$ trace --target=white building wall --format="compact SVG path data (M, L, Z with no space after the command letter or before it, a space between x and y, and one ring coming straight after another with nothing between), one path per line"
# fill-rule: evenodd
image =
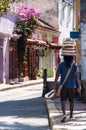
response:
M59 0L59 12L58 10L59 16L59 29L61 32L59 39L61 44L63 41L64 40L67 38L70 38L70 31L74 30L73 29L73 6L72 5L68 5L66 2L62 2L62 0Z
M6 14L2 17L0 17L0 37L4 40L1 41L0 42L4 41L3 42L3 69L2 67L3 71L2 77L3 81L1 82L6 83L9 81L9 39L12 35L15 25L17 18L18 17L11 15L13 14Z
M26 1L26 5L30 8L34 8L40 13L41 19L48 23L54 27L58 28L58 6L57 2L58 4L57 0L24 0Z
M6 36L11 36L13 32L15 26L15 22L16 22L16 16L14 16L10 14L5 14L3 17L0 17L0 37L2 35L3 37L6 37ZM3 35L2 34L3 34Z

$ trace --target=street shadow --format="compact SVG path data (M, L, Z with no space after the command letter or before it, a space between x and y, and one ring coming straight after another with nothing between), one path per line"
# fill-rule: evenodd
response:
M40 121L41 118L42 120L48 118L45 100L43 97L39 97L35 98L22 100L17 100L2 102L0 102L0 129L9 130L50 130L48 124L47 126L47 123L45 127L44 124L41 122ZM20 123L20 121L17 122L17 120L22 120L20 119L25 120L31 119L31 122L33 118L33 124L31 123L30 125L30 122L28 126L28 124L29 121L26 122L28 123L23 122L24 123ZM11 122L10 124L6 122L7 121L3 118L6 118L8 121L10 117L13 117L14 118L13 125ZM37 118L39 122L37 126L35 122L37 121L37 120ZM4 119L6 121L1 121Z

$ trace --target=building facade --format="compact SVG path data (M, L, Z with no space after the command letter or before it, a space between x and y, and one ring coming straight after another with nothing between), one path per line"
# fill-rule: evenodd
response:
M14 2L11 7L11 11L10 15L9 13L0 18L1 19L0 24L0 51L1 55L0 60L1 64L0 69L0 81L4 83L6 83L10 82L8 81L14 79L16 83L17 82L19 77L18 72L19 71L18 64L18 48L17 41L18 37L13 35L13 33L14 27L18 17L17 16L15 12L18 7L18 6L27 5L28 5L28 8L35 8L39 13L40 11L41 21L41 26L36 29L35 33L32 34L32 37L27 39L27 48L28 52L26 58L27 56L27 63L24 64L21 78L23 77L23 81L25 76L26 81L27 80L32 79L36 79L36 74L35 70L43 71L43 69L47 69L48 71L48 76L51 77L55 74L54 72L60 60L59 54L59 50L61 47L59 44L59 35L60 35L58 23L58 4L56 0L52 1L52 0L47 1L45 0L42 1L38 0L29 0L29 4L27 0L24 1L20 0L19 1L15 1L15 5ZM8 27L3 26L4 22L8 24L5 25ZM13 11L14 13L11 12ZM3 22L2 20L3 18ZM6 21L7 19L7 23Z

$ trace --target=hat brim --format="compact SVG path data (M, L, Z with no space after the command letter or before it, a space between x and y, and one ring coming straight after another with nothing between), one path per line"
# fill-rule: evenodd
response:
M75 49L69 50L67 50L63 49L62 51L62 55L73 56L77 55L76 54L76 53Z
M62 53L61 56L76 56L76 54L72 54L66 53Z

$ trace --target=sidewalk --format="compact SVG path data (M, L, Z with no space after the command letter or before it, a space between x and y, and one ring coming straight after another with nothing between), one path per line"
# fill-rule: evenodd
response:
M8 84L0 83L0 91L9 90L7 89L12 89L20 87L26 87L26 86L38 84L43 83L43 79L39 79L35 80L31 80L23 82L20 82L16 83L13 85ZM52 78L48 78L48 81L52 81L54 79Z
M40 79L36 80L31 80L23 82L19 82L13 85L7 84L5 84L1 83L0 86L0 91L4 91L5 90L17 88L22 87L24 87L37 84L43 83L43 79Z
M74 121L69 121L69 102L67 102L67 107L66 105L67 113L67 117L65 122L63 123L60 122L62 114L60 102L60 99L56 99L52 101L53 100L47 99L46 98L46 102L48 111L49 119L52 130L78 130L76 129L81 130L86 130L86 102L79 101L75 101L74 115L75 119Z

